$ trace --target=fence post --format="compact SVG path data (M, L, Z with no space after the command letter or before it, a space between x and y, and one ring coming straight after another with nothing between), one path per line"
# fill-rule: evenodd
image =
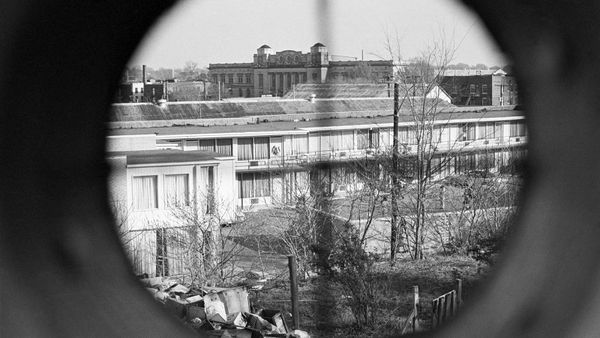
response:
M299 329L299 320L298 297L298 286L297 282L296 261L294 255L289 255L288 258L289 267L290 275L291 299L292 312L293 326L294 329Z
M461 305L462 307L462 280L460 279L456 279L456 290L457 300L456 304L459 309Z
M435 299L433 300L432 301L432 328L435 328L437 325L437 300Z
M413 286L413 310L414 314L412 322L413 322L412 325L413 333L418 331L420 328L419 326L418 311L420 299L419 298L419 287L420 286L417 285Z

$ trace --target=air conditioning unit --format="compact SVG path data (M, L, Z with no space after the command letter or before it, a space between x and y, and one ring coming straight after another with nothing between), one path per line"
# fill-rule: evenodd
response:
M485 140L483 143L484 145L488 145L489 144L489 140Z
M249 164L249 166L257 166L259 165L259 161L250 161Z
M338 157L342 158L346 158L348 156L346 152L338 152Z
M368 149L365 151L367 155L371 155L375 154L375 150L373 149Z
M516 139L515 137L515 142L520 142L521 140L518 136Z
M252 198L250 201L251 204L254 205L259 204L259 199L257 198Z

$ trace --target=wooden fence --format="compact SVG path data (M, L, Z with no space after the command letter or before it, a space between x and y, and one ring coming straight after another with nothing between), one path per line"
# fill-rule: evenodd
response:
M418 315L419 301L419 286L413 286L413 308L410 314L404 323L401 333L401 335L412 333L416 332L420 330Z
M453 316L457 313L458 309L462 304L462 282L459 278L456 281L456 289L446 293L432 300L432 329L440 325Z

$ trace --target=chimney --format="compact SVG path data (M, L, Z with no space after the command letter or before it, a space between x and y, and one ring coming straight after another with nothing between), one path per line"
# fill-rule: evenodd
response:
M145 86L146 83L146 65L142 65L142 81Z

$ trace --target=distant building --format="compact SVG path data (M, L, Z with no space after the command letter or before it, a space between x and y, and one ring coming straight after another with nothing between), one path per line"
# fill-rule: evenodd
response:
M326 46L321 43L317 43L311 47L309 54L299 51L287 50L276 52L268 45L261 46L254 55L252 63L213 63L209 65L209 76L214 83L218 83L221 87L222 92L226 92L231 97L259 97L263 95L282 96L296 84L305 83L350 82L362 79L375 82L389 79L393 72L393 64L391 60L347 61L331 61Z
M519 104L516 79L509 73L502 69L496 70L447 70L442 80L441 85L444 89L452 98L452 103L461 106L494 106L515 105Z
M315 98L366 98L387 97L389 98L394 96L394 90L393 83L362 83L350 84L342 83L308 84L300 84L291 89L282 97L285 99L303 99L310 98L313 94ZM415 84L401 84L400 93L400 97L415 97L432 99L437 98L451 104L451 97L445 90L437 85L433 85L429 86L423 83L417 83Z
M123 103L128 102L132 102L136 103L139 102L144 102L144 86L142 82L129 82L127 83L123 83L119 85L116 93L115 102Z

